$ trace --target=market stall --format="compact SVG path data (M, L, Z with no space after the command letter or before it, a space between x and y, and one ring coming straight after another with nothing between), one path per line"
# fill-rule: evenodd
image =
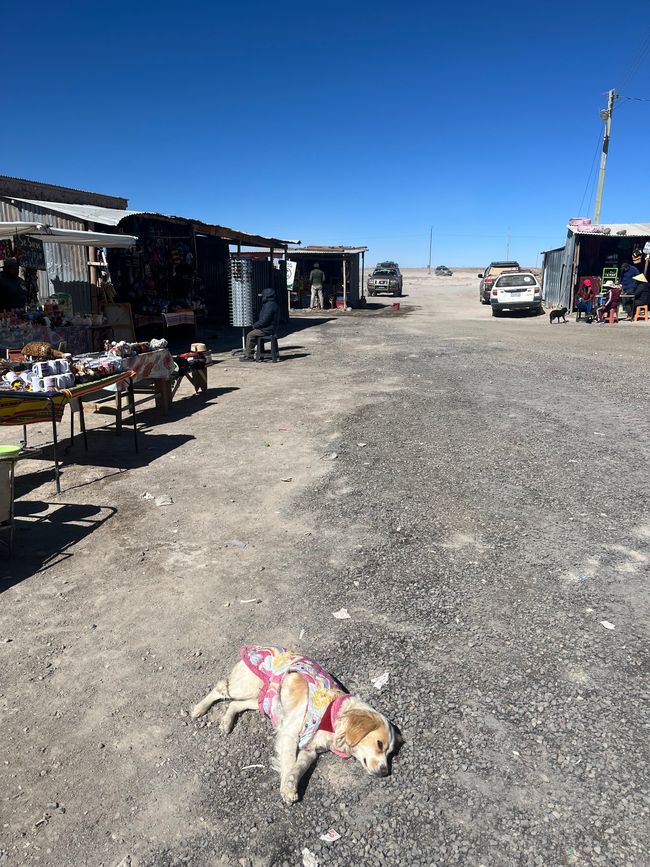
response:
M58 292L41 302L36 295L34 273L46 267L42 244L110 249L133 247L137 240L136 236L65 229L34 222L18 221L14 222L0 222L0 259L5 263L14 261L22 271L22 278L17 271L14 281L27 303L6 309L6 301L0 311L0 351L15 350L32 341L43 341L55 345L65 344L66 350L73 353L86 353L100 349L104 341L113 337L113 329L105 320L103 313L75 312L70 294ZM0 278L5 274L4 266Z
M572 311L576 309L578 295L585 285L585 280L593 289L595 298L601 297L606 283L622 283L624 290L624 307L626 301L629 311L640 302L646 303L647 290L642 287L632 288L632 274L642 274L650 281L650 223L604 224L592 224L588 217L570 220L565 246L543 252L542 284L545 302L555 306L565 306Z
M310 308L311 290L309 276L316 263L325 276L325 282L323 287L324 301L327 308L343 310L358 307L363 295L363 289L366 247L332 246L309 246L298 249L290 247L287 251L287 259L289 263L295 263L294 267L288 269L289 280L290 306L294 308Z

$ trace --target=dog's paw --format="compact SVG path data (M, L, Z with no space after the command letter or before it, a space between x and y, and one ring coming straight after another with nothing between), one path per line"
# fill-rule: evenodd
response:
M203 716L205 712L202 707L201 704L197 704L190 712L190 716L193 721Z
M281 797L285 804L292 805L298 801L298 794L295 786L285 785L280 790Z
M222 718L219 728L222 734L230 734L233 728L234 720L232 717L227 714Z

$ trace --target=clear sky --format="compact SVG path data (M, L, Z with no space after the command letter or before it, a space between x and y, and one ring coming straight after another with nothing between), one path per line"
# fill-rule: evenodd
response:
M524 264L535 265L539 250L563 244L568 217L591 214L604 93L613 86L626 96L650 99L650 18L647 0L525 3L346 2L296 3L150 2L45 2L14 3L3 23L2 53L4 104L0 173L126 196L132 207L182 215L310 243L368 244L368 262L394 257L405 266L427 265L429 226L433 226L433 264L482 265L509 252ZM650 102L624 100L616 104L602 221L650 221Z

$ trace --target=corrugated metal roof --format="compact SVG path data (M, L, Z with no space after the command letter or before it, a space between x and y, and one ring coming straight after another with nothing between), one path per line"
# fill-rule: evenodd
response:
M291 255L295 253L308 255L313 254L329 255L356 254L368 251L368 247L364 246L320 246L312 245L310 246L301 247L298 249L288 249L288 254Z
M567 225L568 230L574 234L587 235L625 236L632 237L650 237L650 223L623 223L619 224L591 224L584 226Z
M76 203L90 203L107 207L126 208L129 202L126 198L88 191L70 187L33 180L0 175L0 195L14 197L39 196L38 201L42 201L45 196L55 194L59 201L70 201Z
M84 222L98 223L103 225L117 227L124 219L135 216L163 220L176 223L190 223L197 233L215 236L236 243L253 246L274 246L278 248L290 244L300 244L298 240L287 240L269 237L246 232L214 224L208 224L196 219L136 210L122 210L88 205L62 204L57 202L37 201L16 198L15 201L44 208L60 214L65 214L76 218Z

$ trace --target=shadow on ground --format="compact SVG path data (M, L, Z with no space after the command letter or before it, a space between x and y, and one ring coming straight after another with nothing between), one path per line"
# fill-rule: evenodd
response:
M13 558L3 564L0 576L0 593L19 583L39 571L62 562L73 556L69 549L113 517L117 511L114 507L79 504L25 500L15 503L15 530Z

